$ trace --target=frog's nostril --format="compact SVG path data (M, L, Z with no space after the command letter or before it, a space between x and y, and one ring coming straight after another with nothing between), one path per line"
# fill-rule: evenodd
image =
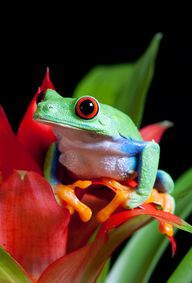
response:
M55 108L51 105L48 105L48 109L52 109L51 110Z
M45 96L45 92L43 91L41 91L38 95L36 99L36 102L37 104L43 101Z
M49 113L51 110L51 112L55 112L55 109L53 105L51 104L45 103L44 105L43 103L41 108L45 113Z

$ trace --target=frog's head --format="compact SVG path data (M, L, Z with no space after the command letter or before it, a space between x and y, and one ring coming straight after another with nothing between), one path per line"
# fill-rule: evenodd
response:
M37 99L37 109L34 115L34 119L39 122L49 124L56 127L66 127L89 131L109 136L119 136L118 130L115 125L112 116L116 116L115 115L114 111L119 111L109 106L99 103L95 98L87 96L79 98L65 98L61 96L54 90L49 89L44 93L40 94Z

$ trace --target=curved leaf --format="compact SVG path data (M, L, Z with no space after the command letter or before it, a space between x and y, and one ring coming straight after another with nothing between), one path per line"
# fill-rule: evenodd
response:
M158 232L157 223L151 223L146 227L134 234L119 256L112 269L108 277L106 282L115 283L121 282L122 283L126 283L125 278L129 278L129 283L147 283L159 259L169 243L167 239L162 235ZM184 174L179 179L176 183L174 193L176 201L176 209L175 214L183 218L185 218L190 214L192 209L191 205L192 193L192 168Z
M143 205L142 208L137 208L123 212L120 212L111 216L101 227L95 240L90 244L63 257L59 259L45 270L37 283L61 282L70 283L82 283L86 282L93 283L97 278L105 263L115 249L134 232L150 221L152 216L153 217L160 221L165 221L184 229L189 229L192 233L192 226L185 223L177 217L166 212L160 211L148 204L149 205ZM119 228L115 226L120 225Z
M176 214L185 219L187 217L188 217L192 210L191 202L192 196L192 168L191 168L183 174L177 181L175 187L174 193L173 194L176 201L176 205L175 214Z
M110 258L106 263L103 269L99 275L98 279L97 279L96 283L104 283L106 282L106 278L110 268Z
M153 222L144 227L139 231L134 234L117 259L109 274L107 278L106 283L119 283L117 282L125 283L129 282L134 283L140 282L141 283L147 282L150 274L149 265L151 268L155 266L155 262L159 257L161 255L161 251L159 247L159 244L162 240L168 244L168 240L162 235L158 232L158 226L156 222Z
M192 281L192 248L191 248L180 263L177 268L171 276L167 282L168 283L181 283L179 282L186 283L191 283Z
M93 243L73 252L62 258L58 260L47 268L38 281L38 283L51 283L53 282L58 283L62 282L69 283L83 283L85 282L94 283L99 273L103 267L106 261L118 245L131 234L140 227L149 221L150 217L145 215L140 215L131 220L126 223L121 225L118 229L114 229L107 237L100 237L96 239Z
M107 104L113 106L122 111L128 114L133 120L137 126L139 126L142 118L143 111L145 100L146 95L152 79L154 71L154 65L158 50L162 34L159 33L154 36L148 48L143 55L139 58L137 62L133 64L124 64L105 66L98 66L91 70L81 81L77 86L74 92L73 97L80 97L85 95L89 95L93 96L98 99L102 103Z
M31 283L32 281L27 276L21 266L17 263L16 263L14 259L0 247L0 282L3 283Z

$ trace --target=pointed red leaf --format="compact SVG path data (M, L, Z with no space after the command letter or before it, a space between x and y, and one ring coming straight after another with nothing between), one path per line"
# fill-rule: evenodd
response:
M39 167L35 161L27 151L19 142L12 131L10 127L9 123L3 110L1 106L0 108L0 171L3 177L3 178L7 178L13 171L13 169L28 170L32 170L41 173L40 167Z
M51 188L48 182L38 174L33 172L16 171L0 186L0 245L10 253L24 268L33 278L37 278L47 266L65 254L66 248L67 229L69 220L69 212L60 207L56 202Z
M171 244L172 250L172 257L175 255L177 247L175 240L173 236L170 236L168 237Z
M117 247L134 232L141 227L146 224L151 220L151 216L156 218L161 221L168 221L175 226L192 232L192 227L181 219L169 213L157 210L156 208L149 204L139 208L129 210L112 215L110 219L103 224L97 238L95 240L92 244L88 245L83 248L69 254L60 259L47 268L40 278L38 283L50 283L54 282L57 283L61 282L70 283L81 283L85 282L94 283L101 269L106 261ZM115 226L120 225L119 228Z
M102 226L102 227L99 232L99 236L100 236L111 230L132 218L139 215L150 215L150 216L155 218L159 221L161 222L163 221L172 224L172 225L185 230L185 226L188 227L187 223L177 216L168 212L156 209L153 205L149 204L143 204L142 206L131 210L125 210L121 212L112 215Z
M40 92L43 91L45 91L47 89L51 89L55 90L55 88L50 78L50 71L48 66L46 69L46 73L44 78L40 87Z
M158 143L160 140L165 131L169 128L173 126L173 124L169 121L163 121L163 122L152 124L141 129L140 131L141 135L145 141L149 141L154 140Z
M37 162L42 166L44 160L45 154L48 148L48 147L55 139L54 135L52 131L52 127L51 127L47 125L41 124L33 120L33 116L37 106L36 105L36 99L40 92L44 91L48 88L53 89L55 89L50 79L49 74L49 70L47 67L47 71L43 81L37 92L31 102L26 112L18 130L18 134L17 135L19 140L26 148Z

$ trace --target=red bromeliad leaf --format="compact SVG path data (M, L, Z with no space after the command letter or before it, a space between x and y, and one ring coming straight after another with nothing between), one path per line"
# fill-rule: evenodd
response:
M148 219L137 221L139 220L135 218L130 221L129 225L126 226L126 232L124 229L123 233L115 234L113 235L112 233L106 237L101 237L96 239L93 243L86 246L80 249L75 251L60 259L47 268L38 281L38 283L58 283L62 282L69 283L83 283L85 282L94 283L106 261L119 244L129 236L137 229L147 222Z
M47 266L59 258L65 255L66 250L67 230L69 219L69 212L57 205L51 187L46 180L38 174L33 172L15 171L6 181L1 184L0 189L0 245L10 253L23 267L33 278L37 278Z
M150 204L143 204L141 207L130 210L125 210L121 212L117 213L113 215L103 224L101 229L99 232L99 236L115 228L131 218L140 215L149 215L155 218L160 222L166 222L180 229L187 231L192 232L192 226L185 222L184 220L177 216L168 212L166 212L162 210L158 210L154 205Z
M154 140L158 143L160 140L165 131L170 127L174 125L169 121L163 121L163 122L152 124L141 129L140 132L141 135L145 141L149 141Z
M141 208L137 208L133 210L125 211L112 215L109 220L106 221L103 225L98 234L98 236L101 236L107 232L105 231L109 231L120 225L131 218L136 216L138 215L145 214L150 215L158 220L161 225L165 222L169 223L174 226L185 231L191 232L192 234L192 226L187 223L179 217L175 215L161 210L157 210L153 205L149 204L145 205L144 203ZM168 236L169 239L171 243L172 249L172 255L173 257L176 251L176 244L174 239L172 236ZM143 212L141 212L141 209L143 209Z
M55 88L51 80L50 81L49 67L47 67L45 76L40 87L40 92L43 91L44 91L49 88L49 89L53 89L54 90Z
M3 110L1 106L0 108L0 171L2 175L3 179L8 177L13 171L13 169L28 170L32 170L41 173L41 169L40 168L35 161L27 151L22 144L20 144L11 129L9 123Z
M37 282L40 283L58 283L62 282L69 283L79 283L81 279L82 275L83 269L87 265L89 258L88 260L88 255L92 256L92 245L90 245L82 248L76 251L71 253L63 258L58 260L54 263L45 271ZM84 282L90 282L86 280L85 280Z
M134 232L151 220L151 216L156 218L160 221L165 221L170 223L185 230L192 231L192 227L188 224L179 218L166 212L160 211L148 204L142 207L112 215L110 219L103 224L99 232L97 237L93 243L71 253L58 260L46 269L37 283L57 283L61 282L70 283L83 283L85 282L94 283L99 273L106 261L117 247Z
M55 139L54 135L50 126L38 123L32 119L37 106L36 105L36 99L39 94L49 88L51 89L55 89L50 79L49 74L49 70L47 67L47 71L43 81L37 92L31 102L28 109L27 110L18 130L18 134L17 135L19 140L27 149L38 163L41 165L43 164L44 158L46 152L48 147Z

